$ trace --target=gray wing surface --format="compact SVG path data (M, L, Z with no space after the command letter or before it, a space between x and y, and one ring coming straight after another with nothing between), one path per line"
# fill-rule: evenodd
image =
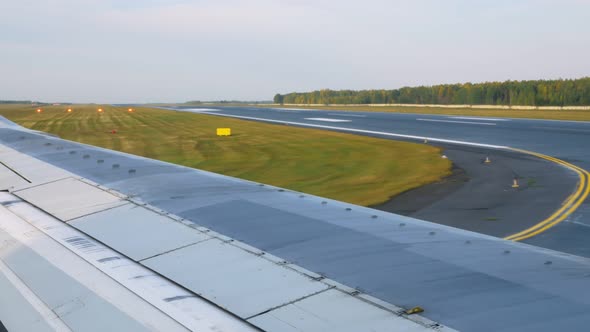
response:
M90 308L84 314L103 311L118 317L116 321L150 329L151 324L177 324L178 328L198 329L194 320L207 320L209 330L322 331L419 331L436 330L491 331L525 331L584 330L590 323L590 263L587 259L332 200L68 141L6 124L0 131L0 183L2 212L15 215L97 268L120 287L158 309L165 317L157 322L145 322L139 313L125 309L125 301L115 301L88 288L75 278L60 283L80 283L81 291L93 295L101 305ZM13 252L0 246L0 262L21 279L32 273L23 268L19 271ZM51 308L56 305L44 300L42 289L51 285L52 279L25 283L33 293ZM158 285L166 284L167 294L144 280L157 277ZM424 308L424 314L408 315L403 311L417 306ZM103 249L97 251L84 245L84 239ZM66 327L76 330L80 327L63 318ZM0 307L0 320L6 325L5 308ZM132 272L120 277L122 264Z

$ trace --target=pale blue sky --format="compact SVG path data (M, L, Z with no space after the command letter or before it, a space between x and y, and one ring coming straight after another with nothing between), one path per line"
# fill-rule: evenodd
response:
M0 0L0 99L30 99L47 101L100 102L180 102L188 100L216 100L220 99L269 100L274 94L324 88L341 89L395 88L406 86L472 81L572 78L590 76L590 0L503 0L487 1L449 0L445 1L425 0L404 1L388 0L341 1L329 0L195 0L174 1L155 0Z

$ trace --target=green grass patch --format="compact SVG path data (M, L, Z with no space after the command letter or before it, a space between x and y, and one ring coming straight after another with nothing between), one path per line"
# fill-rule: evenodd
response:
M351 111L374 112L408 113L419 114L446 115L460 116L493 117L523 118L553 120L586 121L590 121L590 111L586 110L522 110L500 109L480 109L458 108L453 108L409 106L312 106L282 106L285 108L291 108L328 110L333 111L338 110Z
M536 178L528 178L527 181L527 187L530 188L539 188L541 187L538 182Z
M0 114L25 127L58 135L62 138L237 177L366 206L382 203L399 193L436 181L450 174L451 162L441 158L439 149L428 145L387 140L290 126L266 124L200 114L194 114L147 108L136 108L131 114L126 108L100 105L47 106L38 114L36 108L28 105L0 105ZM228 137L217 137L215 129L219 127L231 127L233 135ZM74 110L70 114L66 110L70 107ZM103 109L102 113L96 112L99 107Z

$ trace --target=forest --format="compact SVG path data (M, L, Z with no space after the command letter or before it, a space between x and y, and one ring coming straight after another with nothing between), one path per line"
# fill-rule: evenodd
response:
M590 77L575 79L541 80L448 84L435 85L431 86L407 87L390 90L336 90L324 89L312 92L280 94L274 96L274 103L282 104L421 104L466 105L541 106L590 106Z
M0 100L0 104L31 104L32 102L33 101L16 100Z

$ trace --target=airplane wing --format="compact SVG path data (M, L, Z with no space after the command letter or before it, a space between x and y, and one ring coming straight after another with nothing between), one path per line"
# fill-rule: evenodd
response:
M29 130L2 119L0 136L0 331L74 330L263 331L523 331L584 330L590 323L590 263L588 259L266 185L77 143Z

